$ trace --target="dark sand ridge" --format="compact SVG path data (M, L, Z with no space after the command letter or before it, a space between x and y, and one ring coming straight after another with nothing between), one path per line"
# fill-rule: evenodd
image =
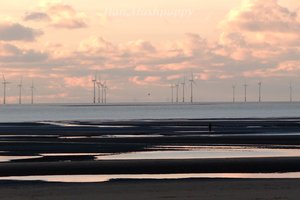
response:
M263 173L286 172L300 172L300 157L278 157L276 158L225 158L203 159L180 159L172 160L168 159L160 160L159 159L153 160L112 160L90 161L57 162L34 162L12 163L0 163L0 176L4 177L7 176L21 176L44 175L80 175L103 174L160 174L193 173Z
M269 180L263 179L255 179L251 180L241 179L187 179L183 180L132 180L114 181L103 183L53 183L31 182L0 182L0 190L1 200L30 200L34 199L45 200L60 200L65 199L80 200L84 199L93 200L103 199L108 200L116 200L120 199L129 200L142 200L166 199L183 200L187 199L192 200L277 200L295 200L299 199L300 183L300 179L285 180L287 179L273 179Z
M262 147L275 148L277 147L272 145L284 145L284 148L299 148L294 146L289 147L288 145L300 145L300 136L279 136L275 137L267 136L266 137L252 136L218 137L186 136L181 136L179 137L168 137L146 138L104 138L68 139L60 139L50 140L46 138L39 139L33 138L26 138L21 141L19 139L14 139L10 138L6 140L0 140L0 151L4 151L0 155L36 155L48 153L60 154L63 153L121 153L137 151L144 151L150 148L162 145L173 145L184 146L195 145L199 146L204 145L245 145L257 147ZM159 151L159 148L155 149Z

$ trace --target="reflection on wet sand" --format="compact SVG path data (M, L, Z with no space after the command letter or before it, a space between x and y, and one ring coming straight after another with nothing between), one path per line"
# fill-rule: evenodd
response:
M286 149L274 148L270 149L266 148L256 148L237 146L204 146L198 147L194 146L194 147L177 148L177 151L171 150L146 151L138 152L134 152L118 154L103 156L96 156L97 160L111 160L115 159L119 160L123 159L127 160L134 159L132 160L139 159L188 159L211 158L245 158L250 157L248 158L255 157L293 157L300 156L300 149ZM167 146L169 147L165 149L172 149L177 147ZM160 148L161 149L165 148L162 145Z
M133 180L139 179L162 180L191 179L191 178L195 179L210 178L219 178L242 179L263 179L261 178L276 179L280 178L289 179L295 179L300 178L300 173L295 173L218 173L204 174L206 173L200 174L153 174L149 175L145 174L139 175L72 175L50 176L20 176L4 177L0 177L0 180L4 180L27 181L39 181L54 182L77 183L87 183L106 182L112 180L118 180L122 179Z

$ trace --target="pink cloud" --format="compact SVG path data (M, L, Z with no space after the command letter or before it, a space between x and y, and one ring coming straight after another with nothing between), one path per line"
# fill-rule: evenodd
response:
M280 77L293 76L297 76L297 72L298 74L300 70L300 61L288 61L281 63L277 66L272 68L260 69L259 69L252 71L248 71L244 73L244 76L247 77Z
M138 85L155 85L159 84L159 83L161 79L161 77L155 76L149 76L145 78L141 78L137 76L133 76L135 77L130 77L129 80L131 82Z
M167 76L167 78L166 79L170 81L182 78L184 76L181 74L175 74L177 75L173 75Z
M135 67L135 71L150 72L156 70L154 69L156 68L145 65L139 65Z
M65 77L64 79L64 83L66 87L73 87L90 88L92 86L92 82L91 82L93 79L93 77L89 76L85 77Z
M225 20L223 20L220 26L222 32L219 39L220 44L225 48L224 51L217 50L219 54L229 56L236 60L245 60L255 58L264 59L276 57L282 53L279 47L290 47L299 45L300 37L299 33L300 29L300 21L298 17L299 13L290 10L280 5L277 0L249 0L244 2L241 6L231 11L228 15Z

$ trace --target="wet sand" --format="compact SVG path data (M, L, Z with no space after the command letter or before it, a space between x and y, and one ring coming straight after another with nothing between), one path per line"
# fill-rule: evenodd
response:
M142 199L147 200L159 199L202 200L285 200L295 200L299 199L300 191L300 179L294 179L290 180L282 179L250 179L186 179L184 180L124 180L112 181L104 183L54 183L32 182L0 182L0 190L1 200L30 200L34 199L45 200L55 200L70 199L75 200L83 199L96 200L100 199L113 200L122 199L127 200L138 200Z
M0 156L40 156L44 154L53 154L49 156L0 163L0 176L49 175L82 174L138 174L145 173L149 174L160 173L240 173L247 172L251 173L290 172L300 172L300 157L254 158L185 159L177 160L110 160L96 161L93 155L83 155L77 156L71 154L101 154L106 153L110 154L145 151L154 148L158 150L165 150L160 147L166 145L171 146L188 146L193 145L197 146L224 145L231 146L240 145L264 148L276 148L280 146L287 148L299 148L300 142L300 119L295 118L273 119L195 119L143 120L115 121L72 121L44 123L0 123ZM210 123L212 127L212 132L208 128ZM69 154L63 156L60 154ZM150 135L154 137L146 137Z
M300 119L289 118L283 119L224 119L188 120L190 119L148 120L114 121L77 121L57 122L60 124L65 124L68 126L63 126L44 123L0 123L0 151L0 155L36 155L48 153L119 153L138 151L143 151L149 148L164 145L179 145L183 146L192 145L249 145L263 147L267 146L272 148L275 145L289 145L300 145ZM212 124L212 132L208 132L208 124ZM123 138L115 137L115 135L123 135ZM137 137L126 137L126 135L137 136ZM151 135L154 137L147 137L142 135Z
M152 120L110 121L74 121L50 123L0 123L0 156L40 156L44 154L52 154L48 156L0 163L0 176L61 175L126 174L162 174L197 173L263 173L286 172L300 172L300 157L237 158L184 159L144 160L94 160L94 156L89 154L110 154L145 151L150 149L163 150L160 146L182 147L187 146L248 146L260 148L279 148L298 149L300 144L300 119L295 118L275 119L204 119L194 120L184 119ZM300 192L300 179L186 179L184 180L121 180L102 183L56 183L32 182L0 181L0 200L13 199L75 199L152 199L258 199L299 199ZM208 128L210 123L212 127L212 132ZM83 155L73 155L74 153Z

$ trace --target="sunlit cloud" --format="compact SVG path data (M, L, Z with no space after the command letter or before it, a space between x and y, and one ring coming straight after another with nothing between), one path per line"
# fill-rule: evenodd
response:
M133 86L140 88L150 88L154 87L158 90L157 95L165 93L166 87L184 79L189 80L193 71L196 82L209 84L213 82L221 86L230 85L239 80L265 78L265 79L299 77L300 39L300 18L299 9L286 8L284 4L274 0L259 0L245 1L229 12L216 28L215 37L206 36L202 34L204 28L199 26L199 31L170 29L170 35L162 35L160 28L152 29L151 18L144 19L149 21L140 27L133 26L136 19L132 17L125 20L132 25L122 24L117 20L106 19L106 25L102 27L97 9L92 16L86 9L94 10L94 8L87 6L79 12L76 3L68 3L58 0L52 1L43 1L39 4L25 9L18 16L13 14L0 22L0 70L11 80L15 83L22 76L36 80L44 90L45 99L54 99L56 93L60 94L59 98L76 98L82 94L82 99L89 98L85 95L92 90L92 76L96 73L109 82L110 91L115 92L114 88L120 93L111 95L120 98L129 91L135 93ZM124 32L116 32L115 28L120 26L124 27ZM139 28L146 28L149 34L143 34ZM131 34L126 29L131 29L137 33ZM166 23L161 29L167 28L170 24Z
M290 77L297 76L296 72L297 73L299 73L300 69L300 61L289 61L281 63L277 66L264 69L259 69L252 71L245 72L244 75L246 77Z
M141 78L137 76L133 77L130 77L129 80L131 82L138 85L160 85L161 77L155 76L150 76L143 78Z
M73 87L77 88L75 87L87 88L91 87L91 82L94 78L92 76L88 76L86 77L66 77L64 78L64 82L66 87Z
M224 47L225 49L222 55L226 55L231 57L236 60L243 60L251 58L268 58L279 55L271 52L279 46L286 47L299 46L299 39L300 23L298 11L293 11L279 5L278 0L254 0L252 1L247 1L238 8L231 11L225 20L223 20L220 26L222 30L220 37L220 42ZM258 51L262 52L262 54L256 52Z
M51 26L58 28L71 29L85 28L87 25L86 19L87 17L85 13L81 12L76 12L74 8L72 6L65 4L61 1L42 1L42 3L40 3L40 8L38 8L44 11L37 11L27 12L24 18L25 21L50 21Z

